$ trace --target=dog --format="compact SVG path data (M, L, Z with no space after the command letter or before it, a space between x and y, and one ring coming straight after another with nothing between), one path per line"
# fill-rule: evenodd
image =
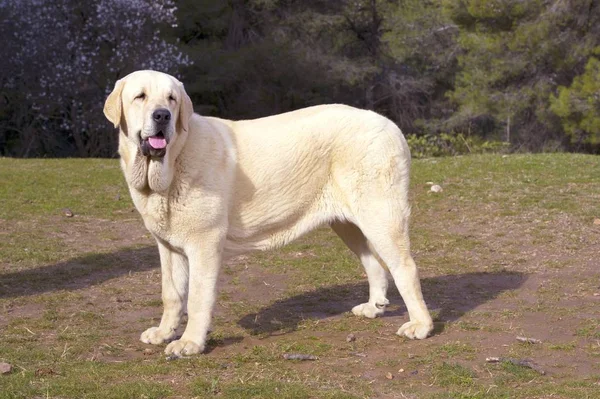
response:
M164 353L172 356L193 355L204 351L215 301L218 273L224 259L246 252L280 247L320 226L329 225L358 257L365 268L369 284L369 301L352 308L354 315L372 318L382 315L389 302L386 296L389 270L407 308L410 320L400 327L397 334L413 339L424 339L432 332L433 323L422 295L417 268L410 253L408 188L411 157L405 138L394 123L377 113L339 104L315 106L260 119L234 121L194 114L192 103L181 82L169 75L154 71L136 71L117 81L104 106L104 115L119 131L120 163L134 204L157 243L161 263L163 313L159 326L149 328L141 334L141 342L152 344L168 343ZM186 310L189 320L182 335L176 340L176 331Z

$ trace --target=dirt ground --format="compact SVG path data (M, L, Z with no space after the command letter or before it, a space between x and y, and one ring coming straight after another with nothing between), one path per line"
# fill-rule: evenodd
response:
M367 299L368 285L359 264L329 230L319 230L286 249L273 253L241 256L224 265L219 284L219 295L209 347L202 358L220 367L219 381L268 378L334 389L359 397L398 398L442 397L520 397L543 398L600 397L600 222L561 211L542 213L538 210L509 213L490 202L478 209L451 196L441 200L430 197L424 184L415 190L427 198L414 208L413 231L413 253L420 268L424 296L435 320L435 333L424 341L411 341L394 335L399 326L407 320L406 309L392 282L389 291L390 306L384 316L375 320L357 319L348 310ZM104 363L117 363L131 361L162 362L164 346L154 347L139 342L139 333L161 320L160 273L157 250L136 213L128 210L115 220L57 215L51 224L53 237L72 255L63 261L26 269L4 262L0 283L0 299L3 306L0 333L20 343L30 334L35 337L36 346L60 347L67 358ZM192 372L157 375L154 379L184 392ZM495 364L485 360L491 357L531 361L539 370L512 368L509 363ZM60 303L58 325L35 327L34 321L46 318L51 304ZM284 353L307 353L317 355L318 361L297 362L276 360ZM0 228L2 234L42 228L31 221ZM322 273L338 258L344 259L348 276ZM66 339L71 328L74 334L95 329L103 332L87 341L77 336ZM533 338L541 343L517 342L517 336ZM572 394L578 383L584 387L580 394ZM239 373L240 358L245 362L243 375ZM598 386L597 397L588 387ZM327 276L315 281L314 275Z
M406 310L394 286L390 285L390 305L384 317L377 320L361 320L362 331L335 326L350 317L347 312L355 305L366 300L368 291L367 281L329 285L289 296L291 279L275 270L258 265L248 256L239 257L226 264L218 285L227 298L220 300L215 313L215 331L220 337L211 341L206 356L225 362L234 355L277 344L284 336L308 336L334 349L315 362L295 363L296 372L310 375L321 369L336 370L377 385L377 397L397 397L393 384L399 380L408 387L423 386L432 391L436 390L433 370L428 360L433 356L460 361L461 366L485 372L488 357L530 358L547 374L543 378L555 380L568 379L573 375L596 378L599 372L600 344L598 325L600 318L600 281L599 276L600 226L594 226L585 248L566 255L545 247L532 246L523 235L518 250L521 257L517 265L506 264L503 241L514 240L510 230L505 237L487 242L497 256L487 260L505 265L499 270L440 275L421 268L424 295L436 321L436 329L432 337L424 341L411 341L394 336L394 332L407 318ZM138 341L140 332L160 319L160 276L157 252L138 219L123 222L97 221L72 224L62 232L64 243L76 251L102 253L17 273L20 280L30 284L11 285L12 275L4 275L1 298L19 298L51 292L64 291L77 294L77 300L60 309L67 313L87 308L101 314L112 327L110 338L85 354L88 360L107 362L161 357L162 348L145 345ZM6 326L10 320L43 314L44 302L17 301L5 308L0 327ZM518 335L542 340L542 344L524 344L515 340ZM110 232L119 239L97 241L98 231ZM232 304L250 304L248 313L230 308ZM91 263L111 265L80 273ZM355 334L356 342L346 342L349 333ZM111 348L116 345L125 349L114 354ZM58 272L67 276L63 281L54 278ZM295 252L291 256L301 258L310 254ZM219 326L231 326L225 333L219 332ZM560 267L562 260L577 267ZM465 251L465 257L476 257L475 252ZM44 338L52 345L53 333ZM554 261L555 268L543 267ZM45 279L53 283L39 285ZM319 323L333 327L319 328ZM305 241L313 245L309 236Z

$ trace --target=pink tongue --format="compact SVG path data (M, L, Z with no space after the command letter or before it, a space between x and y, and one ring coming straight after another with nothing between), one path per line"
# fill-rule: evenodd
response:
M152 136L154 137L149 137L149 143L153 148L158 149L162 149L166 147L167 145L166 139L163 137L158 137Z

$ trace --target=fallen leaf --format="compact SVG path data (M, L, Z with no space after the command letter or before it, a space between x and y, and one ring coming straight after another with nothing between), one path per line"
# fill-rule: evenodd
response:
M50 368L40 368L35 371L35 375L39 377L44 376L52 375L57 374Z

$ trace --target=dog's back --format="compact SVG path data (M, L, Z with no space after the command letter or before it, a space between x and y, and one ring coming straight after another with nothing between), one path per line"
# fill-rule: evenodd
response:
M229 240L230 250L261 249L283 245L314 228L338 220L354 221L363 208L379 202L402 209L405 205L410 158L406 143L399 129L388 119L373 112L342 105L327 105L312 107L275 116L255 120L228 122L237 154L237 167L232 202L234 212L230 215Z

